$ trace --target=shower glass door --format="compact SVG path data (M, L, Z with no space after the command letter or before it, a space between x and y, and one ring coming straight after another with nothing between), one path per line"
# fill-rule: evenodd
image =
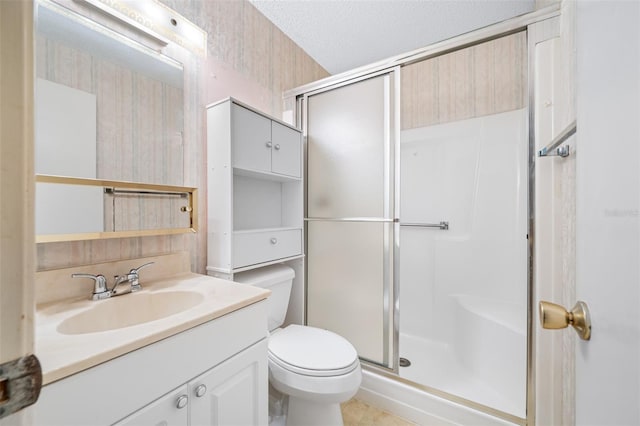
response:
M352 342L361 358L386 367L393 366L394 330L393 318L394 242L395 128L394 124L395 88L395 74L390 72L341 87L310 94L306 96L307 168L307 216L306 220L307 242L307 324L336 332Z
M411 381L522 419L526 417L527 363L528 134L526 100L526 35L518 33L402 68L402 125L400 147L400 315L399 356L409 361L400 363L399 376ZM448 221L448 229L418 225L437 224Z

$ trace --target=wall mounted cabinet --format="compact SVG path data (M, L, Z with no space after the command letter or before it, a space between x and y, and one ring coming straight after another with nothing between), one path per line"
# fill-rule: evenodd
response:
M301 137L299 131L238 104L230 102L233 140L233 167L239 171L254 172L280 175L301 178Z
M302 257L303 247L302 135L298 129L254 109L234 99L230 98L207 106L207 133L208 153L207 157L208 189L208 261L207 270L210 275L231 277L234 273L278 262L291 260Z

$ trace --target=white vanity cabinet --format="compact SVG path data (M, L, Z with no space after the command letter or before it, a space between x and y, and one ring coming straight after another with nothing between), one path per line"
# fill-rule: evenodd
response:
M33 424L74 426L97 425L145 425L160 424L185 426L192 425L268 425L267 305L265 299L177 334L44 386L38 402L30 408ZM110 338L109 332L103 332L98 338Z
M208 210L208 257L207 272L211 275L231 279L234 273L274 263L301 258L303 254L303 192L302 169L302 136L298 129L254 109L230 97L207 107L207 152Z
M267 342L263 340L164 396L117 423L117 426L152 425L164 424L168 426L179 425L265 425L262 389L264 377L268 367L265 355Z

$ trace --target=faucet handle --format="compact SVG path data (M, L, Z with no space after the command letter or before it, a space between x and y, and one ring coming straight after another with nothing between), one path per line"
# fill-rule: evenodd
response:
M90 300L99 300L107 298L111 296L111 292L108 290L106 278L100 274L96 275L85 273L75 273L70 276L73 278L88 278L94 280L94 289Z
M132 268L130 271L130 274L138 274L141 269L147 266L154 264L156 262L148 262L136 268Z
M136 268L131 269L129 273L129 276L131 292L135 292L141 290L142 288L139 281L139 270L156 262L148 262Z

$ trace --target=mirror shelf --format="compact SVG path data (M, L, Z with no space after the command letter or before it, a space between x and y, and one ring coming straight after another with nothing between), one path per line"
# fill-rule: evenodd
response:
M78 210L73 204L74 190L80 188L94 188L90 191L99 191L101 198L109 200L99 205L97 215L110 220L99 220L101 229L94 229L84 232L48 233L37 229L36 243L41 243L133 237L195 233L197 229L197 188L180 186L99 179L37 174L36 178L37 192L41 185L52 185L64 191L55 193L70 195L68 199L64 195L57 199L60 210L56 211L49 210L44 213L44 221L53 220L57 222L55 227L59 227L59 222L78 213L82 216L90 216L96 212ZM176 224L167 227L167 220L155 220L161 226L151 229L126 229L127 225L118 211L118 203L131 203L132 200L138 206L140 214L155 214L169 211L169 215ZM131 208L127 205L125 220L131 216ZM42 218L36 217L36 225L42 222ZM36 208L36 213L43 213ZM116 201L116 197L123 200Z

